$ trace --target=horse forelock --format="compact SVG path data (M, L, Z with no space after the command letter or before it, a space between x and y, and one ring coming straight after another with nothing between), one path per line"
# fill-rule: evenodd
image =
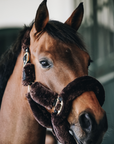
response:
M86 50L85 45L81 39L79 33L74 30L74 29L69 26L58 21L49 21L46 26L44 30L52 37L55 39L59 40L64 43L69 44L74 44L78 46L76 47L78 47L84 51L88 52L87 51L87 48Z

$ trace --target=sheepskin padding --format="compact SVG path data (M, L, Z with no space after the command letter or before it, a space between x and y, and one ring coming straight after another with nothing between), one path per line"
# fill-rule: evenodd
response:
M34 115L36 119L42 126L52 128L57 138L61 143L66 144L76 144L76 143L73 137L69 132L70 125L69 124L67 120L67 118L70 112L73 100L75 99L83 93L87 91L93 91L95 94L101 106L103 105L105 98L105 93L102 85L95 79L89 76L84 76L76 79L67 85L62 91L58 96L58 94L53 92L41 84L37 82L31 85L31 89L29 94L29 103ZM63 104L61 112L58 114L54 113L50 114L48 112L45 108L47 108L51 109L53 106L55 99L57 99L57 97L61 97L63 101ZM55 106L58 107L58 105Z
M44 107L50 109L52 109L54 101L57 99L58 94L52 91L41 84L42 83L35 82L35 83L31 85L31 88L30 93L31 97L35 102Z
M23 74L22 83L24 86L28 86L29 85L33 82L34 82L35 78L35 69L33 64L29 63L27 63L23 68Z
M29 102L29 104L32 110L33 114L35 118L38 122L38 123L44 127L48 128L52 128L51 119L51 114L47 112L47 110L45 108L38 104L34 101L33 100L30 95L30 93L27 93L26 96Z

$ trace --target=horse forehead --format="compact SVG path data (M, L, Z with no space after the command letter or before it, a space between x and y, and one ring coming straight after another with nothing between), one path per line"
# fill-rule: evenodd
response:
M40 52L41 52L45 51L43 52L49 51L47 52L51 51L49 52L54 51L54 52L57 51L64 51L64 49L68 47L67 44L66 44L58 39L56 39L51 36L46 32L44 32L42 36L41 36L39 40Z
M49 54L50 54L51 57L53 57L53 59L58 58L58 59L67 60L69 62L68 60L70 60L72 63L76 61L77 63L77 58L82 59L89 59L89 57L88 53L79 48L77 45L72 43L70 44L63 42L60 40L56 38L54 38L47 33L48 32L43 32L43 33L40 38L39 38L37 42L38 48L38 55L42 53Z

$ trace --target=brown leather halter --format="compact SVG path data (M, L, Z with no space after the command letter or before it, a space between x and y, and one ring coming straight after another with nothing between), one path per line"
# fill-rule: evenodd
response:
M64 142L64 141L69 143L69 140L72 144L76 144L76 143L73 137L68 133L69 129L69 124L67 120L67 118L70 112L72 104L73 101L83 93L87 91L93 91L95 94L101 106L103 105L105 97L105 95L103 87L97 80L89 76L84 76L77 78L73 81L68 84L61 92L62 93L58 94L45 87L45 86L38 82L34 82L35 80L35 71L34 66L31 62L30 64L30 59L29 46L24 45L24 49L25 53L23 59L23 82L22 82L24 86L28 86L28 92L27 96L29 104L31 108L35 118L42 126L48 128L52 128L53 131L60 142ZM54 106L54 112L50 114L47 110L48 109L52 109ZM62 129L64 130L64 134L62 136L59 126L60 124ZM67 137L66 138L63 136L67 135Z

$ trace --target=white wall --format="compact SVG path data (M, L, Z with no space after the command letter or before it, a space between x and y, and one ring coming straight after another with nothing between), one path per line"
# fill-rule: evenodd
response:
M0 0L0 28L6 27L23 26L24 24L28 25L34 18L36 13L36 11L39 5L42 1L43 0ZM63 22L69 17L73 10L74 4L74 0L47 0L47 3L50 15L50 19L52 19L59 20Z

